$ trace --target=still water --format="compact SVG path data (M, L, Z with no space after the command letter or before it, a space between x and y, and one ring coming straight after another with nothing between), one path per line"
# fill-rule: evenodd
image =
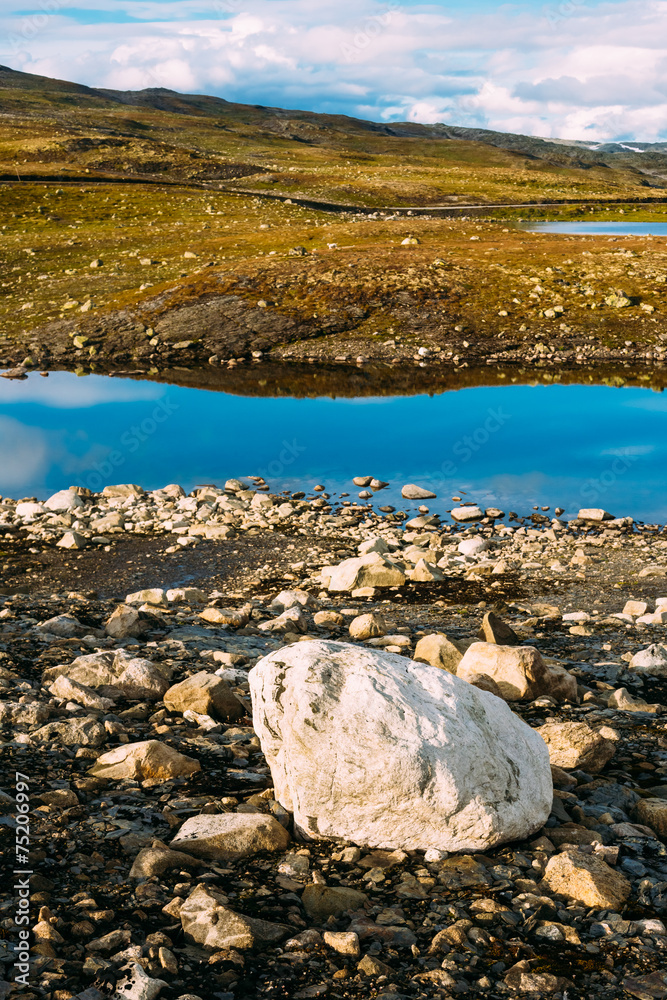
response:
M407 510L412 505L400 499L400 485L413 481L439 494L430 509L444 514L453 495L527 514L533 505L563 506L571 517L582 506L601 506L618 516L628 514L645 521L667 522L667 396L646 389L597 386L516 386L467 388L434 396L350 399L256 398L147 382L58 372L45 379L34 373L24 382L0 382L0 493L9 497L45 496L75 483L97 490L110 483L135 482L152 489L177 481L187 489L202 483L222 484L228 476L263 475L274 489L308 489L321 482L331 493L356 492L350 477L370 474L393 484L374 498Z
M605 222L591 221L560 221L557 222L532 223L523 227L533 232L557 233L587 235L626 235L630 236L649 235L667 237L667 222L636 222L614 221Z

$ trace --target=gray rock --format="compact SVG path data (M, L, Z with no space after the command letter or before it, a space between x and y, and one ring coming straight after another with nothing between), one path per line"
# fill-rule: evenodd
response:
M68 746L78 745L88 747L99 747L107 741L107 733L104 727L95 718L86 717L79 719L75 719L65 722L51 722L41 728L33 734L32 739L39 742L52 741Z
M259 919L248 917L238 913L228 907L226 897L200 883L180 907L180 918L184 934L191 941L213 951L233 948L242 951L263 945L274 944L291 934L291 928L285 925L272 923Z
M187 819L171 843L171 847L202 858L232 860L248 857L262 851L273 851L284 850L291 841L290 835L273 816L254 813L224 813L199 815Z
M438 495L431 491L415 484L407 484L402 487L401 494L403 498L410 499L434 499Z
M628 668L632 670L652 676L661 677L667 677L667 645L658 643L654 643L634 654Z

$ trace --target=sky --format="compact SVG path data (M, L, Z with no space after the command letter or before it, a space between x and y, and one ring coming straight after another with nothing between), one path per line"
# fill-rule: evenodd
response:
M501 4L483 0L427 4L404 0L106 0L42 0L21 9L11 0L0 0L0 65L94 86L127 89L165 87L182 92L211 94L234 101L346 114L378 121L438 122L567 139L667 141L667 0L596 2L592 0L555 0Z

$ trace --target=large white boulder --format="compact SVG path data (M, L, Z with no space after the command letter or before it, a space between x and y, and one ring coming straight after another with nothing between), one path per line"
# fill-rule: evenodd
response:
M345 839L356 844L387 849L483 850L505 841L527 837L544 825L553 804L549 752L541 737L514 714L502 700L463 681L446 671L389 653L331 641L306 641L280 649L263 658L249 674L253 706L253 722L273 777L276 799L293 814L296 830L313 839Z

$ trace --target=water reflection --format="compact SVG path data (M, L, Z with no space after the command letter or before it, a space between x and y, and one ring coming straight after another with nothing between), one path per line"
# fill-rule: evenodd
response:
M22 383L0 382L0 492L16 497L42 496L76 483L98 490L110 482L137 482L149 489L179 481L187 490L199 483L222 483L231 475L263 474L275 489L308 489L321 482L332 492L346 490L356 495L350 476L370 474L396 484L375 498L406 509L412 505L400 499L399 486L408 481L430 486L439 496L430 509L444 512L452 495L465 495L482 503L525 512L535 505L561 505L572 515L581 506L598 506L647 520L667 521L667 403L663 397L645 389L598 386L507 386L464 389L435 396L351 399L254 398L159 384L58 372L46 380L34 375Z

